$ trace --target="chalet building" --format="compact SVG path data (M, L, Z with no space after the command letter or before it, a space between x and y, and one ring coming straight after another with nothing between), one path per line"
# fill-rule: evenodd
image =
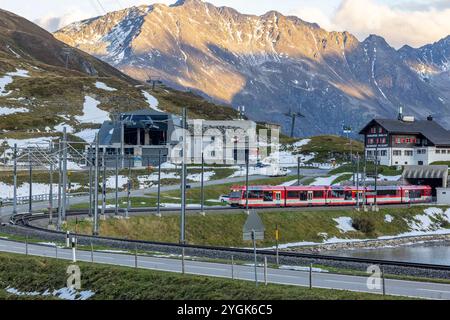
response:
M450 161L450 132L445 129L435 122L431 116L424 120L416 120L414 117L404 116L400 113L397 120L389 119L375 119L369 122L359 133L364 136L365 142L365 151L367 159L376 159L380 165L392 166L419 165L419 166L428 165L438 161Z

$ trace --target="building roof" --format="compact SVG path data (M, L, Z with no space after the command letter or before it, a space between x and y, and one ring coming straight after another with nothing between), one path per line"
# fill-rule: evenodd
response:
M365 134L368 129L374 124L377 123L389 132L391 133L404 134L420 134L436 145L450 145L450 131L446 130L435 121L427 120L417 120L410 122L398 120L388 119L374 119L365 126L360 132L360 134Z
M407 179L447 179L448 175L448 166L444 165L440 165L420 166L410 165L412 166L406 166L402 175L402 178Z

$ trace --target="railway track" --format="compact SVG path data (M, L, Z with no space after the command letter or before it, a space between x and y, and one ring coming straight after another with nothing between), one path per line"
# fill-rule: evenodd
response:
M408 268L422 270L442 271L449 276L450 272L450 266L407 262L360 258L336 256L325 255L306 253L279 251L279 258L292 258L315 261L328 261L340 263L351 263L365 265L380 265L393 268L397 267L402 268ZM85 235L78 236L91 241L99 240L119 244L121 248L127 247L134 248L138 246L152 246L160 248L182 249L183 248L192 250L198 252L206 252L211 253L211 256L221 256L217 253L226 253L228 256L233 254L252 255L254 250L242 248L232 248L216 246L195 245L160 242L137 240L129 240L117 238ZM23 227L28 230L37 232L41 234L65 236L65 232L45 229L31 224L31 222L39 220L49 219L49 214L43 214L22 213L11 217L11 224ZM70 217L87 216L89 211L83 210L73 210L66 213ZM275 258L276 254L275 250L257 250L259 255ZM149 212L149 209L133 209L129 213L140 213ZM114 213L114 210L106 210L109 214ZM173 211L173 209L165 209L164 211L168 212ZM224 210L224 208L217 208L214 210ZM199 209L190 209L194 211Z

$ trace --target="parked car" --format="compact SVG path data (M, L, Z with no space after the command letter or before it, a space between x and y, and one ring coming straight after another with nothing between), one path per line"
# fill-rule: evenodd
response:
M228 195L221 195L219 199L222 203L223 204L228 204L229 202L229 200L230 196Z

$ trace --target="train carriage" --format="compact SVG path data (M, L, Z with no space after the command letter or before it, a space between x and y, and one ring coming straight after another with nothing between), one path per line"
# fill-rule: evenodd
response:
M432 188L429 186L416 186L410 185L412 186L405 186L401 187L401 191L402 203L424 203L431 202L432 200Z
M284 186L249 186L248 193L248 201L249 207L285 207L285 195L286 191ZM243 187L233 187L229 202L233 206L246 207L246 186ZM240 199L236 198L240 195L241 197Z
M323 186L301 186L297 187L286 187L286 207L294 207L317 206L324 206L326 203L326 199L327 187Z
M268 207L297 207L320 206L356 206L359 194L359 203L370 205L375 204L375 194L377 205L391 204L427 203L432 201L432 188L428 186L378 186L376 194L374 186L363 188L336 186L292 186L288 187L280 186L250 186L248 194L248 200L249 208ZM229 200L230 206L242 207L246 207L246 188L241 186L236 186L231 189Z
M337 206L356 205L358 197L358 191L361 199L362 199L365 189L363 188L350 187L332 186L333 187L328 187L326 201L326 205L331 206ZM360 204L362 202L360 199Z
M377 186L377 192L375 193L375 187L371 186L366 188L366 202L368 205L375 204L375 196L376 194L376 203L381 205L382 204L402 204L402 187L398 186Z

